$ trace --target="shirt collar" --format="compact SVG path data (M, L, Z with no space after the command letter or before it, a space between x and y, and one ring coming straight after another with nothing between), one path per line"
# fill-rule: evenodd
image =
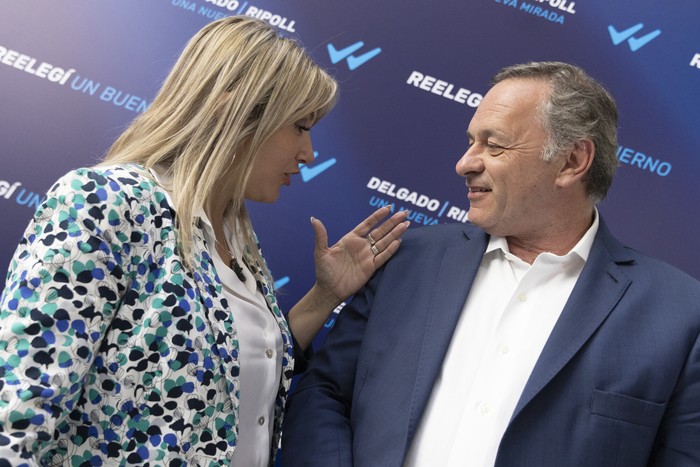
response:
M592 224L579 241L565 256L574 254L581 258L585 262L588 257L594 241L597 232L599 227L599 215L596 207L594 207L594 218ZM484 256L494 251L502 250L506 255L510 255L507 240L503 237L491 235L489 241L488 245L485 251Z

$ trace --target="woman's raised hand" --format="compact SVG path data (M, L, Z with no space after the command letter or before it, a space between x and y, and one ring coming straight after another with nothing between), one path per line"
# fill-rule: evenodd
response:
M329 248L326 228L320 220L313 218L311 220L315 236L315 249L316 285L337 298L339 302L356 292L368 281L372 274L388 260L397 250L401 242L400 238L411 223L406 221L407 211L401 211L393 215L381 223L391 211L390 205L377 210L340 239L337 243Z

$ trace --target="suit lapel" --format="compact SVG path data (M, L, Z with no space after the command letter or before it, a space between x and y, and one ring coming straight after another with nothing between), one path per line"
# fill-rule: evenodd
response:
M476 274L488 242L488 236L480 230L464 228L464 237L444 250L440 268L436 273L435 288L426 292L432 295L429 306L420 359L418 363L417 377L414 389L409 420L408 445L412 440L436 380L441 370L443 361L451 342L453 333L460 316L470 288Z
M601 218L598 232L585 266L530 376L511 418L514 419L523 409L562 369L574 356L589 339L619 302L632 281L620 269L619 264L631 261L624 247L612 237Z

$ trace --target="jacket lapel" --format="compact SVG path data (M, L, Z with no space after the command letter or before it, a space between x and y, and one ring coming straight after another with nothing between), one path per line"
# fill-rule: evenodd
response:
M441 369L456 326L464 306L469 291L488 243L488 236L482 231L465 227L462 238L444 250L440 268L436 273L436 287L428 292L432 297L428 310L429 315L426 322L426 327L422 344L422 352L418 364L417 377L413 394L408 430L408 444L410 444Z
M622 244L613 238L601 218L598 231L586 264L530 376L511 418L514 419L531 400L552 380L583 346L617 305L632 282L618 265L632 261Z
M202 298L201 302L204 307L204 315L212 332L207 338L207 342L212 346L212 352L220 357L226 370L227 387L236 419L238 419L240 393L238 351L237 331L229 305L223 294L223 287L217 273L212 259L209 254L205 243L201 220L197 218L193 230L193 253L195 260L193 274ZM256 281L257 288L264 296L270 311L274 316L281 330L283 347L282 372L278 394L275 406L274 436L272 444L272 459L275 455L281 431L282 415L294 368L293 345L288 325L279 307L272 286L264 275L260 264L246 251L243 258ZM237 426L232 428L237 438Z
M240 367L238 360L238 347L237 332L227 300L223 295L223 288L211 258L207 250L202 229L201 219L196 218L193 228L193 239L192 252L194 257L193 272L194 279L200 294L200 301L204 309L203 315L209 326L209 331L206 336L207 343L212 348L212 353L221 359L225 370L227 382L226 386L232 402L236 419L238 418L239 394L240 388L238 378Z

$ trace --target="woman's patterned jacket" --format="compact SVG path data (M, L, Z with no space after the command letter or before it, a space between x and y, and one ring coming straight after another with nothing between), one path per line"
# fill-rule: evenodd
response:
M0 303L0 462L12 465L226 465L236 444L239 397L239 369L236 327L198 222L194 229L193 266L190 272L184 265L176 244L175 212L162 188L137 164L71 171L53 186L28 227L14 255ZM274 456L281 431L282 411L293 371L293 345L288 326L276 302L272 287L258 271L253 273L282 331L284 353L280 388L278 393L271 460Z

